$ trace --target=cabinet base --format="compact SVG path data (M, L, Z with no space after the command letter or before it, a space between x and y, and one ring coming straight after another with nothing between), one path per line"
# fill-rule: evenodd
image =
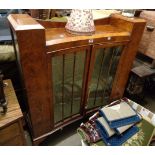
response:
M73 119L75 120L71 120L67 122L66 122L62 125L59 126L55 128L49 132L40 136L36 138L33 138L32 136L32 141L33 145L36 145L34 146L41 144L47 137L48 136L54 133L59 130L61 130L66 126L79 120L83 119L83 116L79 116L76 118Z

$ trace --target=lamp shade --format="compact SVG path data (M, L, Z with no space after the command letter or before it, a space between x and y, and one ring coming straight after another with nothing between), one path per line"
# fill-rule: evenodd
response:
M76 10L72 10L71 14L65 27L68 32L73 34L82 35L91 35L95 32L95 28L93 18L92 10L84 9L83 10L75 9Z

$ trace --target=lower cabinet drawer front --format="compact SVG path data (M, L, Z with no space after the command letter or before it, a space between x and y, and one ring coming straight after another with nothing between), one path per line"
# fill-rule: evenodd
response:
M1 129L0 130L0 145L4 145L3 144L11 139L12 139L18 135L20 134L20 128L18 124L19 123L14 123L5 128Z
M21 135L19 135L9 140L8 141L3 143L2 146L19 146L24 145L23 140Z

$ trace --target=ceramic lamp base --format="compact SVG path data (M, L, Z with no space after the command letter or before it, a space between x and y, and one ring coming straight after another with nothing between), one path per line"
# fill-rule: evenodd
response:
M67 29L66 30L67 32L75 35L90 35L88 36L95 34L95 31L91 32L82 32L74 31Z

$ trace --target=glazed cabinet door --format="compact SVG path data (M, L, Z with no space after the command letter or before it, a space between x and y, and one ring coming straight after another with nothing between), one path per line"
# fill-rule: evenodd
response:
M53 122L55 125L64 123L68 120L69 121L76 117L82 117L83 101L83 95L85 87L86 76L88 68L88 62L90 50L88 46L87 47L77 48L66 50L54 52L48 55L49 65L49 67L48 65L50 76L49 74L50 79L49 79L51 87L51 92L50 92L52 97L51 104L52 116Z
M89 73L88 78L88 88L86 105L85 109L90 110L94 108L108 104L108 103L112 89L113 83L117 69L117 68L122 51L124 46L122 45L112 46L108 47L110 46L106 46L102 45L99 46L95 45L92 51L90 65Z

